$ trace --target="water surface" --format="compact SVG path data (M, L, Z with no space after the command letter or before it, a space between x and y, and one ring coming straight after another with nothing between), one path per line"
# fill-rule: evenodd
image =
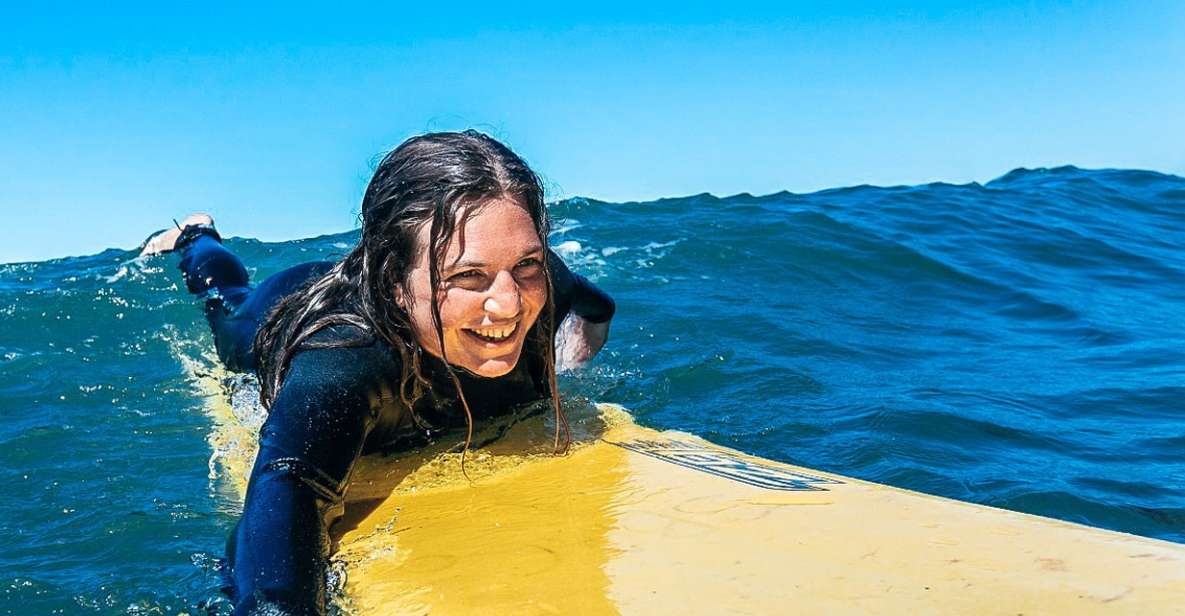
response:
M587 369L560 379L566 394L630 406L644 425L684 430L753 454L907 488L1177 542L1185 538L1185 179L1152 171L1059 169L1017 170L987 184L844 188L809 194L700 196L623 204L576 199L553 204L553 244L572 266L614 294L619 306L608 349ZM0 508L0 614L169 614L225 611L216 564L239 507L212 470L211 422L198 381L211 340L195 300L186 294L173 256L137 259L134 252L112 249L98 255L0 266L0 478L9 493ZM340 256L358 237L354 232L283 243L228 239L258 278L298 262Z

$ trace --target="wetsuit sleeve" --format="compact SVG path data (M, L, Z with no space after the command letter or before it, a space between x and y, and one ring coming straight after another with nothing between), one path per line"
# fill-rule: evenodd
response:
M557 322L561 321L570 311L592 323L601 323L609 321L615 313L615 303L610 296L583 277L570 271L559 256L549 250L548 263L555 294Z
M328 527L340 514L345 487L355 462L383 404L375 379L388 367L382 353L372 346L363 348L335 348L304 350L295 356L260 433L260 449L250 479L242 517L227 547L234 584L235 614L323 614L325 609L326 569L329 551Z

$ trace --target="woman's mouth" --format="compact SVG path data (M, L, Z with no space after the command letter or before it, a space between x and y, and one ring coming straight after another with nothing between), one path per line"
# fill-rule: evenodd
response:
M499 344L511 340L516 332L519 325L516 321L515 323L502 326L496 326L473 328L465 328L464 331L471 336L485 343L494 344Z

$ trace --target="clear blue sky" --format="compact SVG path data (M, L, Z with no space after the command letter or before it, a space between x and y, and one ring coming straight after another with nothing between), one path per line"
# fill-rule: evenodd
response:
M503 138L548 180L552 197L585 196L621 201L700 193L807 191L842 185L985 181L1018 166L1132 167L1185 175L1185 2L1163 2L903 2L719 3L644 7L643 3L521 4L430 2L411 9L396 4L344 3L241 8L205 3L174 9L155 3L122 3L101 9L38 3L5 7L0 46L0 262L89 253L137 244L147 233L192 210L210 211L226 234L283 240L353 228L358 202L376 157L413 133L476 126Z

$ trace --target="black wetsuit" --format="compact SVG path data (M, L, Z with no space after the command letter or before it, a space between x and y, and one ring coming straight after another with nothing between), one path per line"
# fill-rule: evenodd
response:
M235 614L250 614L265 606L281 609L278 613L322 614L325 606L326 566L330 548L327 528L341 515L342 498L356 459L365 452L396 449L423 438L424 428L443 430L464 426L465 420L453 386L440 360L427 355L425 371L434 386L415 405L416 422L399 397L400 355L383 342L349 326L327 328L312 337L312 342L365 338L365 344L343 347L307 349L295 354L259 436L259 452L250 477L243 514L227 546ZM328 262L307 263L277 273L251 289L246 270L211 228L189 227L179 240L180 264L190 292L206 297L205 312L212 329L220 358L231 370L250 371L257 367L251 344L262 319L278 300L333 266ZM476 422L550 395L542 359L527 350L511 373L497 378L485 378L456 370ZM571 311L592 323L608 321L615 312L612 300L584 278L570 272L556 255L548 256L555 290L557 322Z

